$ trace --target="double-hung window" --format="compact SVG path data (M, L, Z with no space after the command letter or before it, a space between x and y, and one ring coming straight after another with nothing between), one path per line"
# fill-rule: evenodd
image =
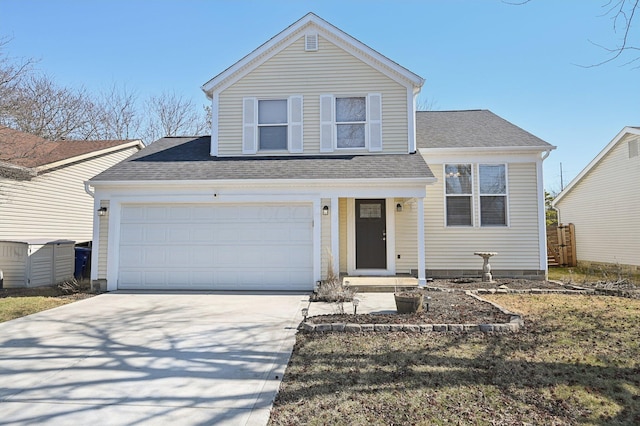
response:
M303 153L303 98L300 94L284 98L262 99L254 97L243 98L243 113L242 118L243 122L242 147L243 154L270 153L276 153L280 151L287 151L291 153Z
M507 203L506 168L504 164L491 165L483 164L478 165L479 174L480 222L481 226L503 226L507 225L507 213L506 215Z
M371 93L364 95L334 95L328 94L320 96L320 152L332 152L336 150L367 150L373 152L382 151L382 95L378 93Z
M258 100L258 151L269 150L286 150L288 146L287 140L288 126L288 104L287 99L280 99L276 100Z
M446 203L446 222L447 226L473 226L472 213L473 213L472 206L473 193L472 188L472 164L446 164L445 169Z
M367 117L366 104L366 97L339 97L335 99L337 148L365 148L365 126Z
M508 210L506 168L506 164L445 164L445 206L446 226L472 226L479 223L480 227L497 226L504 226L508 224L507 214Z

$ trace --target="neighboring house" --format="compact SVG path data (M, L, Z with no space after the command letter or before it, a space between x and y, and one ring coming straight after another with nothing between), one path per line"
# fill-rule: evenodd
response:
M0 240L24 241L48 239L64 239L82 243L92 240L93 199L85 190L84 182L93 176L123 160L143 148L141 141L49 141L36 136L0 126Z
M415 112L415 100L425 80L310 13L201 87L212 102L212 136L163 138L88 182L95 188L95 210L107 208L107 216L95 216L92 278L108 289L186 289L309 290L333 268L334 273L357 275L415 274L424 286L427 277L479 275L482 261L474 251L497 251L492 263L496 274L546 278L546 251L542 160L554 147L487 111Z
M640 127L625 127L578 175L551 203L559 212L559 221L566 224L571 223L575 225L576 256L579 264L596 263L630 266L634 269L640 267L640 137Z

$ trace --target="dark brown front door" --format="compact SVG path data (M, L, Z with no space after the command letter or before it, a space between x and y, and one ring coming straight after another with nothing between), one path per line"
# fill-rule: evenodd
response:
M356 269L387 269L386 226L385 199L376 199L374 200L355 200L356 216Z

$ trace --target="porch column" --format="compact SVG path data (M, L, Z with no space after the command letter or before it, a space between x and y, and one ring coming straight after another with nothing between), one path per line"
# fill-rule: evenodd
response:
M426 270L425 259L425 247L424 240L425 242L424 213L424 197L420 198L417 198L417 231L418 253L418 284L421 288L426 286L425 268Z
M339 258L340 260L339 251L339 201L338 197L332 197L331 200L331 244L331 252L334 272L336 276L339 276Z

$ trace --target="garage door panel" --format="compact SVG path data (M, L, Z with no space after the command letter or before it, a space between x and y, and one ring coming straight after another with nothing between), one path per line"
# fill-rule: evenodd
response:
M118 289L222 289L271 290L302 289L309 290L313 288L313 250L312 205L283 204L262 205L241 204L237 205L126 205L122 206L119 274Z

